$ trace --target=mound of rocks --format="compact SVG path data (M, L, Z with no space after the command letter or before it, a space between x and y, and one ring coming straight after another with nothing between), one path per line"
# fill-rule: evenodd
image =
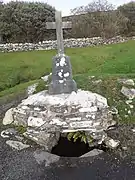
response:
M106 137L105 130L116 123L113 120L112 115L108 107L106 98L105 98L98 94L87 91L79 90L77 92L73 92L69 94L49 95L47 91L43 91L36 94L32 95L25 99L15 108L10 109L5 115L3 122L4 125L10 123L14 124L18 126L23 126L27 128L26 132L22 135L34 141L38 144L45 147L46 151L50 152L52 148L57 144L61 133L66 133L80 131L84 131L89 135L95 139L98 143L102 143Z

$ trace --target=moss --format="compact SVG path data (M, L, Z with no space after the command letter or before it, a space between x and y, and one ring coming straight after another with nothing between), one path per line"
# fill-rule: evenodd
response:
M15 126L15 128L20 134L24 134L22 133L26 132L27 128L23 126Z
M37 85L36 90L34 93L34 94L47 89L47 83L42 80L41 79L38 83L38 87Z

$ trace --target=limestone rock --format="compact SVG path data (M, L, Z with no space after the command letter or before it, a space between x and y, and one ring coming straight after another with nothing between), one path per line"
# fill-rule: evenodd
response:
M91 157L96 156L103 153L104 151L97 149L92 149L94 150L90 151L87 153L79 157L82 158L87 157Z
M32 140L38 144L42 146L44 146L45 150L49 152L53 149L51 148L54 147L58 142L60 135L61 134L57 132L55 133L48 133L45 131L38 131L31 129L26 129L28 130L24 133L23 134L24 136Z
M109 138L106 138L104 142L105 142L106 146L107 146L112 149L114 149L118 147L120 143L120 141L112 139L108 137Z
M56 145L59 139L60 133L64 133L80 131L84 131L89 133L89 135L93 136L98 142L102 142L104 133L109 127L114 125L115 123L113 119L112 114L109 110L107 102L107 99L102 96L98 94L87 91L79 90L77 92L73 92L69 94L49 95L47 91L43 91L36 94L30 96L22 101L17 107L13 109L13 113L14 123L18 125L22 125L26 127L32 127L28 128L24 135L42 146L44 146L47 151L51 151L52 147Z
M44 122L42 118L32 117L30 116L28 119L28 126L33 127L38 127L42 126L45 122L45 120Z
M28 96L32 95L36 90L36 88L38 85L38 83L36 83L30 86L28 86L27 90Z
M48 78L53 74L51 73L48 75L42 76L41 79L45 82L46 82L50 79Z
M126 85L129 85L134 86L135 84L134 80L132 79L120 79L118 80L121 84L122 83Z
M3 125L7 125L12 123L14 121L13 116L12 112L13 114L13 108L9 109L5 114L5 116L3 120Z
M121 90L121 93L127 97L129 100L130 98L130 100L135 98L135 89L130 89L126 87L123 86Z
M4 138L9 138L10 136L14 136L18 133L17 132L14 128L9 128L5 130L4 129L1 133L1 136Z
M20 150L30 147L30 146L22 143L22 142L10 140L7 140L6 143L8 145L15 149Z
M44 161L46 167L47 166L48 166L53 163L59 161L60 157L56 155L52 154L49 153L44 151L38 150L39 151L35 151L33 154L38 164L42 164Z

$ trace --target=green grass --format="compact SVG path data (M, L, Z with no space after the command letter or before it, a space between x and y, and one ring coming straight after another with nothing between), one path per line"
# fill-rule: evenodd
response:
M135 45L135 41L129 41L129 42L121 44L102 46L82 48L78 48L66 49L66 53L71 57L72 68L73 70L73 74L82 74L86 73L91 74L129 74L135 73L135 48L134 50ZM42 75L47 74L51 71L51 59L56 53L55 49L50 51L38 51L24 52L4 53L0 53L0 91L13 87L18 84L26 82L40 78Z
M125 102L125 98L120 92L122 85L118 83L117 79L121 77L130 78L135 79L135 41L127 41L129 42L119 44L99 46L94 47L80 48L72 48L66 49L66 54L71 57L71 61L74 78L76 81L79 88L96 92L106 97L110 106L114 106L117 107L120 113L120 120L126 122L130 122L135 120L134 113L134 109L132 109L131 115L128 115L128 117L125 117L129 108ZM4 53L0 53L0 101L6 101L13 98L17 95L24 92L28 86L37 82L39 83L38 91L44 87L44 84L40 81L40 77L51 72L52 57L55 56L56 52L54 49L50 51L38 51L24 52ZM102 79L102 83L94 84L93 81L98 79ZM93 75L96 77L93 79L88 77ZM135 105L135 102L132 103Z

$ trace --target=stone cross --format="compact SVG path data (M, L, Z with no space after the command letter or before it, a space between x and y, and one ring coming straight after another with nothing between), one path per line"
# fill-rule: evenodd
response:
M63 37L63 29L71 29L72 27L72 23L70 21L64 22L62 22L62 16L60 11L56 11L55 14L55 18L56 22L47 22L46 24L46 28L49 29L56 29L57 41L58 54L64 54L64 50Z
M49 94L57 94L70 93L73 91L77 91L77 86L75 82L72 78L72 70L70 60L70 58L64 54L64 50L63 35L63 28L71 28L72 25L71 22L62 22L62 19L61 12L57 11L56 10L55 17L56 22L48 22L46 23L47 27L47 29L56 29L57 39L58 54L53 58L52 71L52 80L49 86Z

